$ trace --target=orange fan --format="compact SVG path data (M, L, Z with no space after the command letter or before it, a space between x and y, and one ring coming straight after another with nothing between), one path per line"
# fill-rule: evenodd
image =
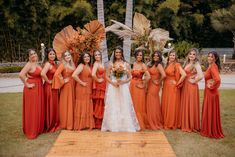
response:
M71 49L70 44L70 43L75 37L77 33L77 31L73 29L74 28L70 25L68 26L63 29L58 33L55 36L53 42L53 48L55 49L57 56L58 59L62 59L61 58L62 53L66 51L66 50L70 50Z

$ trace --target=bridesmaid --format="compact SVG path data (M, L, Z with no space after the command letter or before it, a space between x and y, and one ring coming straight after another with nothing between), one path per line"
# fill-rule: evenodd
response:
M198 55L198 50L195 48L191 48L193 49L190 49L187 56L187 60L184 66L184 69L187 75L185 81L184 81L181 93L181 117L182 115L181 123L181 129L182 131L191 132L196 132L200 131L200 109L199 92L198 83L203 77L203 73L199 62L197 57Z
M205 73L205 85L204 96L202 112L202 120L201 131L201 135L204 136L212 138L223 138L224 136L222 129L221 123L220 110L220 98L218 89L220 85L220 77L219 73L220 67L220 62L219 55L215 52L213 51L208 53L208 60L209 66L206 72Z
M105 76L106 72L105 71L105 67L103 63L102 62L102 56L100 51L96 51L94 54L94 58L95 62L93 66L92 72L93 82L93 90L92 94L93 102L93 107L95 124L95 128L100 129L101 129L102 122L103 118L104 110L104 101L106 86L106 81Z
M90 54L85 52L86 53L81 54L79 61L78 66L72 75L72 76L77 83L76 84L76 93L75 97L76 99L74 111L74 129L77 130L86 129L90 129L90 130L95 127L95 125L93 116L93 112L92 93L92 77L91 73L90 60L91 62Z
M171 50L168 55L167 64L165 68L166 77L164 81L163 89L162 94L162 107L163 121L163 125L164 129L174 129L179 128L181 127L180 112L180 88L183 81L186 76L186 74L179 63L177 61L176 50Z
M55 62L56 56L55 50L51 48L49 48L46 52L44 66L41 73L42 78L45 80L44 85L44 96L45 116L45 132L53 132L59 129L59 100L58 89L52 89L52 83L53 77L57 68L57 66Z
M157 129L162 129L163 125L161 108L160 101L159 93L162 81L166 76L164 69L162 65L162 57L160 52L159 51L155 51L152 55L151 61L148 65L148 72L149 72L151 77L148 83L148 88L146 101L147 113L148 120L150 127L150 129L156 130Z
M55 89L60 89L59 107L60 127L61 128L71 130L73 130L74 127L73 126L74 118L73 120L74 104L74 81L72 78L72 73L74 72L75 68L75 66L73 62L72 57L69 51L66 51L62 54L61 63L55 73L54 76L52 84L52 88Z
M29 56L29 60L22 70L21 71L19 75L20 78L24 84L23 97L23 131L25 135L28 139L33 139L37 137L40 133L43 133L44 129L44 125L45 117L43 93L43 88L42 79L40 75L42 69L38 63L38 57L36 51L33 49L29 49L28 52Z
M131 74L132 74L132 78L130 82L130 91L133 102L134 107L136 114L141 130L143 130L147 128L149 128L148 120L147 120L146 101L146 97L145 99L146 93L146 84L149 79L150 79L150 75L145 64L143 63L144 59L144 55L142 51L143 50L136 50L135 54L135 58L136 60L133 64L133 68ZM143 78L144 76L145 74L145 79Z

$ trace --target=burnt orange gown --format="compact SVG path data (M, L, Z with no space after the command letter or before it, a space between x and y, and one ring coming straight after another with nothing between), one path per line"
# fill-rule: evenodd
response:
M60 89L59 106L59 114L60 124L60 128L71 130L75 127L73 127L74 120L73 115L74 117L73 111L74 113L74 101L75 103L74 90L75 86L73 85L75 84L73 79L72 77L72 73L75 71L67 66L66 69L63 63L58 67L54 75L52 86L53 89ZM64 81L64 79L67 78L70 80L66 83Z
M76 99L74 111L74 129L76 130L87 129L91 129L95 127L95 125L93 116L93 112L92 93L92 81L91 68L87 66L84 66L82 71L78 76L82 81L87 83L87 86L82 86L81 84L77 83L76 84L76 96L75 94Z
M132 78L130 82L130 91L134 107L136 114L141 130L143 130L147 128L149 128L149 126L147 118L146 103L146 92L145 88L140 88L136 86L142 82L142 78L144 74L144 71L142 70L132 70Z
M104 100L106 87L105 74L105 68L99 67L98 66L96 74L97 78L103 78L104 80L104 81L100 83L95 81L93 81L93 90L92 94L93 102L93 109L94 113L95 127L96 128L100 129L101 128L104 112Z
M220 85L220 79L219 72L218 68L216 64L212 64L207 70L205 74L205 86L204 95L202 112L202 116L201 135L204 136L212 138L223 138L224 136L222 129L221 123L220 110L220 98L218 89ZM208 88L206 84L213 79L214 82L210 88Z
M146 100L146 104L148 121L150 126L150 129L157 130L155 129L160 129L163 127L162 120L162 116L161 109L159 92L160 90L160 85L157 85L152 82L155 80L159 80L161 76L161 75L156 66L155 65L149 68L148 67L148 72L149 72L151 77L148 83L148 88Z
M166 76L165 80L164 81L162 95L162 107L163 121L163 125L164 129L174 129L179 128L181 127L180 110L180 88L176 86L175 82L177 83L179 81L180 77L180 71L179 69L181 65L178 63L170 63L165 70Z
M59 119L59 93L58 89L52 89L52 85L45 82L44 85L44 93L45 117L45 132L53 132L59 129L59 124L60 126ZM53 77L57 68L56 64L54 62L50 62L50 63L52 66L52 67L46 74L49 80L53 80Z
M186 77L184 81L181 93L181 129L182 131L191 132L198 132L200 129L200 108L199 95L199 91L198 84L196 83L193 84L189 82L189 80L191 77L195 77L197 73L195 70L190 67L187 67L184 69L186 73Z
M36 138L39 134L43 133L44 129L45 115L44 100L42 79L40 74L41 70L38 66L35 71L32 73L28 73L29 76L27 82L30 83L34 83L35 85L36 86L30 89L26 87L24 87L23 92L23 131L25 135L28 139L32 139Z

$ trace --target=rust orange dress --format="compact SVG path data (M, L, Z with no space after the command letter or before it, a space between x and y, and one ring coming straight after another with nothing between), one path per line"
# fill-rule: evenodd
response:
M148 119L147 121L146 100L146 92L145 88L140 88L136 86L142 82L142 78L145 72L142 70L132 70L132 78L130 82L130 91L134 107L136 114L141 130L143 130L147 128L149 128Z
M43 133L44 129L45 115L44 101L43 88L43 84L42 79L40 74L41 70L38 66L35 71L31 73L26 74L29 75L27 82L30 83L34 83L36 87L30 88L24 87L23 92L23 131L26 137L30 139L34 139L35 138L41 133Z
M162 109L163 121L163 125L164 129L174 129L179 128L181 127L180 110L180 88L176 86L176 83L179 81L180 77L180 71L179 69L181 65L178 63L171 63L165 68L166 77L164 81L162 95Z
M93 112L92 93L92 81L91 68L87 66L84 66L82 71L78 76L82 81L87 83L87 86L82 86L81 84L77 83L76 84L76 93L75 95L76 99L74 111L74 129L76 130L87 129L91 129L95 127L95 125L93 116Z
M93 102L93 109L94 113L95 127L96 128L100 129L101 128L104 112L104 100L106 87L105 74L105 68L101 67L98 67L96 73L97 78L103 78L104 80L103 82L99 83L100 82L93 81L93 90L92 94Z
M44 84L44 92L45 118L45 132L53 132L59 129L59 93L58 89L52 89L52 85L46 82ZM56 64L53 62L48 62L50 63L52 67L46 74L49 80L53 80L53 77L57 68Z
M207 70L205 74L205 86L203 103L202 114L202 120L201 131L201 135L204 136L212 138L223 138L224 136L222 129L221 123L220 110L220 98L218 89L220 85L220 79L219 72L218 68L216 64L212 64ZM207 83L213 80L212 86L209 88L207 87Z
M148 83L148 88L146 100L146 104L148 121L150 126L150 129L156 130L157 129L161 129L163 126L162 121L162 117L160 101L159 93L160 89L160 85L157 85L152 82L155 80L159 80L161 76L161 75L156 66L155 65L149 68L148 69L149 72L151 77Z
M74 96L74 90L75 86L74 85L74 81L72 77L72 72L73 74L74 70L68 67L65 68L64 64L62 62L58 68L55 73L54 76L52 86L53 89L60 89L59 106L59 114L60 124L60 128L71 130L73 129L73 124L74 120L73 115L74 117L73 111L74 113L74 101L75 103ZM67 78L70 80L66 83L64 81L64 79Z
M197 73L195 69L189 66L184 69L186 73L186 77L184 81L181 93L181 129L182 131L191 132L198 132L200 129L200 108L199 95L199 91L198 84L196 83L193 84L189 82L189 79L193 77L196 77Z

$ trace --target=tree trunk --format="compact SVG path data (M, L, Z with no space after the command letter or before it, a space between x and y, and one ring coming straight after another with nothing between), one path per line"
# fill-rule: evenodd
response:
M133 11L133 0L127 0L126 7L125 23L125 25L129 26L128 27L132 28ZM124 38L123 44L124 56L126 61L129 62L130 62L131 52L131 42L130 38Z
M233 44L234 42L233 52L232 59L235 59L235 29L233 32L232 30L233 36Z
M97 0L97 13L98 21L102 23L105 28L104 10L104 7L103 0ZM108 57L107 44L106 35L105 38L101 44L102 60L102 61L105 65L106 67L108 64Z

